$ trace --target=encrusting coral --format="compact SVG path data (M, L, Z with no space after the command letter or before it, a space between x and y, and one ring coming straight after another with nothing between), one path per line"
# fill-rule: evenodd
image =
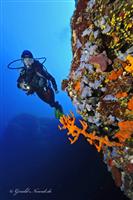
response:
M100 137L95 134L97 133L93 131L93 133L88 133L89 126L88 125L85 121L81 120L79 120L82 126L82 128L77 127L75 124L75 118L73 113L71 111L71 116L67 115L68 116L63 115L60 119L60 123L62 124L62 128L60 125L59 128L60 130L64 130L66 129L68 130L67 135L72 136L73 138L73 140L70 136L68 139L70 140L71 144L75 143L78 139L80 135L83 135L91 145L94 145L98 151L99 152L101 151L103 146L105 146L105 145L109 147L118 146L123 146L123 144L119 142L110 141L108 138L108 136ZM116 136L119 140L119 135L117 135ZM123 143L125 141L124 139ZM126 137L125 138L126 140Z

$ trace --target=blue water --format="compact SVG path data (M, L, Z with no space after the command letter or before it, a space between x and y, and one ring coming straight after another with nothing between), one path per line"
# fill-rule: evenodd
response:
M0 198L2 200L40 200L44 199L49 200L98 200L115 199L126 200L118 188L115 187L114 183L101 158L100 154L81 137L76 144L70 145L66 135L66 131L59 131L58 126L58 121L54 119L49 120L48 118L41 118L28 114L21 114L14 117L10 122L4 131L4 135L0 141ZM44 188L51 189L52 193L48 194L25 193L21 194L19 193L14 196L16 189L23 191L27 188L32 192L37 189L43 192Z
M1 45L0 64L1 62L1 82L0 86L2 103L1 107L2 123L4 128L12 118L16 115L24 112L25 113L32 114L36 116L49 117L49 118L53 117L53 110L49 106L44 103L36 96L31 96L27 97L24 92L20 91L16 86L16 81L20 71L14 70L14 71L7 69L7 64L15 59L19 59L23 50L28 49L33 52L34 57L38 57L45 56L47 59L45 65L48 71L55 77L60 93L56 95L56 99L62 103L65 113L69 113L71 109L74 113L75 111L70 100L65 93L61 91L61 82L63 78L66 78L69 73L72 57L71 44L71 40L70 19L73 13L75 6L74 0L69 0L61 1L63 0L54 1L56 0L42 1L30 1L23 0L25 1L2 0L1 3Z
M0 174L0 200L42 200L96 200L126 199L115 186L112 179L95 148L91 146L81 137L77 143L71 146L67 138L66 131L59 131L58 128L59 121L55 119L53 110L34 95L32 96L27 96L16 87L16 82L19 72L7 69L7 64L12 60L20 58L21 52L25 49L31 50L35 57L46 56L47 60L45 64L48 70L56 79L60 93L55 97L62 104L66 115L71 110L76 114L75 109L70 100L65 93L61 91L61 80L67 77L70 67L72 58L71 45L71 40L70 19L73 13L76 3L72 0L68 0L30 1L2 0L0 5L1 25L0 71L0 97L1 101L0 108ZM38 189L43 190L45 188L53 190L51 194L20 194L13 196L14 192L17 187L20 191L28 188L31 190Z

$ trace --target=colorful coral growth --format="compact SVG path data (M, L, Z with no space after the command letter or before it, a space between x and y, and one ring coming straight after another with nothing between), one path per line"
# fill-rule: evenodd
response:
M72 139L69 137L68 139L70 140L71 144L75 143L78 139L80 135L83 135L91 145L93 144L99 152L101 151L102 147L106 145L106 146L110 147L117 146L122 146L124 145L118 142L109 141L108 136L101 137L97 136L95 132L91 133L88 133L88 131L89 127L85 121L81 120L80 121L82 128L81 129L76 126L75 123L75 118L72 112L70 117L69 115L67 116L63 115L60 119L60 121L63 126L59 126L59 129L62 130L67 129L68 131L67 135L70 135L74 138ZM120 137L118 136L117 136L118 138Z
M120 130L116 133L114 137L119 139L119 141L124 142L125 142L126 139L130 139L133 134L133 121L122 121L124 122L119 122L118 125Z
M133 96L130 100L129 98L128 104L128 108L129 110L133 110Z
M111 81L116 80L122 75L123 71L124 70L120 69L116 71L111 71L111 72L108 77L109 80Z
M132 188L133 186L133 181L132 177L133 173L133 148L124 146L122 147L115 147L112 149L110 149L106 147L104 147L104 161L107 165L108 169L111 173L116 185L116 186L120 187L123 192L124 190L125 195L131 199L132 200L133 198Z
M133 121L126 121L120 122L118 123L119 129L119 130L114 136L114 138L117 138L119 142L110 141L108 137L109 136L103 136L105 137L99 136L98 136L94 130L93 133L89 133L88 130L89 130L89 126L85 121L81 120L80 121L82 128L77 127L75 124L75 118L73 113L71 113L71 116L67 115L67 116L64 115L60 117L60 123L62 124L62 128L60 125L58 129L63 130L67 129L68 131L67 135L72 136L72 139L71 137L67 138L70 140L71 144L75 143L78 139L80 135L83 135L91 145L93 144L97 148L98 152L100 152L103 146L113 147L120 146L125 146L124 142L128 139L130 139L132 134L133 134Z
M133 75L133 56L129 55L128 54L127 58L126 62L127 60L127 65L125 66L125 70Z
M123 98L128 96L129 95L125 92L120 92L116 94L115 97L118 98Z
M75 11L71 21L72 31L72 41L73 59L71 68L68 79L65 79L62 83L62 89L66 91L70 97L78 112L89 125L91 129L102 135L106 126L113 137L119 129L118 123L122 121L133 120L132 104L133 90L132 92L133 80L132 76L133 72L133 48L132 44L133 40L132 34L133 30L132 21L133 7L131 1L113 1L113 2L101 0L92 0L88 1L79 0Z
M133 179L130 174L132 167L129 163L128 158L129 155L133 146L133 140L132 136L133 132L133 45L133 4L132 0L120 0L122 1L114 0L113 1L107 0L78 0L77 7L71 19L72 37L72 46L73 60L68 78L62 81L62 89L67 92L73 103L76 107L78 113L82 116L83 120L79 122L83 125L83 131L70 122L68 117L62 116L61 122L65 128L69 130L68 134L72 136L71 143L75 142L79 137L80 134L84 135L87 140L90 144L94 144L99 151L104 148L107 150L103 152L109 159L115 160L115 167L112 168L112 173L116 180L116 184L121 187L129 198L133 200ZM119 159L119 165L113 156L110 156L115 149L116 151L116 157L119 158L119 150L121 150L121 154L123 154L123 161ZM115 168L121 168L120 172ZM111 152L108 157L107 152ZM128 151L124 150L128 147ZM126 184L123 183L126 179Z

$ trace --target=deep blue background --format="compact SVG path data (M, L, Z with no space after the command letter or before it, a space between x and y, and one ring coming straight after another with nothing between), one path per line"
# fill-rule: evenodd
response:
M35 57L47 56L47 60L45 65L50 73L56 78L60 92L56 97L63 105L65 113L69 113L71 109L75 114L75 110L66 94L61 91L61 79L66 78L69 73L72 58L71 45L71 40L70 19L74 11L75 3L73 0L44 1L26 0L15 1L2 0L0 6L1 24L0 42L1 46L0 51L0 97L1 101L0 108L0 119L1 123L0 130L0 200L18 200L22 199L27 200L45 199L56 200L99 200L126 199L120 191L114 185L114 183L103 162L100 154L81 137L76 144L70 145L66 135L66 131L62 132L58 130L58 120L54 119L54 114L52 109L35 96L27 96L16 87L16 82L19 72L8 70L6 66L11 61L20 57L21 53L24 49L28 49L32 51ZM22 190L28 187L32 189L37 188L43 189L45 187L52 188L52 194L46 195L21 195L14 197L9 192L10 189L18 188ZM16 65L21 65L21 62Z
M58 121L54 119L40 118L27 114L22 114L13 118L5 129L4 135L0 143L0 199L3 200L76 200L111 200L115 199L120 200L128 200L115 185L111 176L102 160L102 156L96 150L93 146L88 145L88 144L82 136L75 144L71 145L67 138L66 131L59 131L58 126ZM15 197L10 193L10 189L14 191L17 188L24 191L27 187L33 190L37 188L44 191L44 188L52 189L52 194L19 194Z

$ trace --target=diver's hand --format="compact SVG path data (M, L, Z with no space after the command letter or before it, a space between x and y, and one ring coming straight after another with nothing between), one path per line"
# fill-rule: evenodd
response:
M28 85L24 82L20 83L20 85L21 89L25 90L29 90L30 89L29 86L26 86Z
M21 89L26 89L25 84L25 82L22 82L19 84Z

